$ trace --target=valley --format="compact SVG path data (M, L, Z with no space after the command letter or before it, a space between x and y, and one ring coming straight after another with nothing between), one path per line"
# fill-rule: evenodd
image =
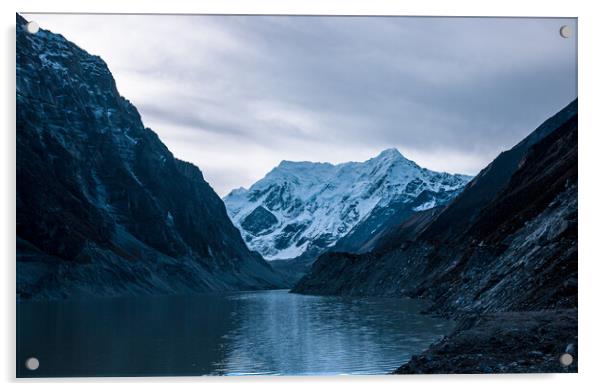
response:
M145 126L137 108L121 94L106 62L58 34L42 29L34 35L26 32L26 20L17 14L16 261L16 291L19 328L28 338L17 341L19 361L33 354L32 342L39 343L47 357L67 357L70 363L40 375L157 375L322 374L576 372L578 367L577 309L578 305L578 100L571 102L496 157L475 176L429 170L404 156L395 148L387 148L368 160L333 163L284 160L248 188L237 188L220 199L201 169L176 157L153 130ZM99 332L95 347L104 353L90 358L91 368L81 364L78 347ZM562 368L557 359L566 352L575 358L572 365ZM113 360L111 344L125 346L118 361ZM141 360L131 368L128 360Z

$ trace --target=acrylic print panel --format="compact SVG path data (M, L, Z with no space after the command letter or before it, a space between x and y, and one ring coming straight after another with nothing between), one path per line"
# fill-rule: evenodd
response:
M577 372L577 163L576 18L502 18L23 14L16 20L17 182L17 377L232 375L298 375L450 373Z

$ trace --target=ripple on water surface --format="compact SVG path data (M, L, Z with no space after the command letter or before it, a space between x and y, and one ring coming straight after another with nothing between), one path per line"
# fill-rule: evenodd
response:
M286 375L387 374L450 331L453 324L449 321L420 314L425 305L417 300L401 299L325 297L293 294L283 290L176 297L152 297L18 303L18 328L17 355L19 376L122 376L183 375ZM28 357L36 357L41 361L38 371L28 371L23 364Z

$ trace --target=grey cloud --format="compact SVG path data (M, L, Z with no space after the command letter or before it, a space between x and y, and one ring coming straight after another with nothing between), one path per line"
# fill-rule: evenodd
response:
M426 168L474 174L502 150L518 142L540 123L576 97L576 39L561 39L557 31L563 23L576 27L575 19L480 18L356 17L130 16L30 15L44 27L60 32L92 53L101 55L112 69L121 92L139 107L144 123L156 131L176 156L188 158L200 167L221 195L233 188L250 185L282 158L322 161L361 160L383 148L396 146ZM98 28L90 28L90 21L102 22ZM216 161L216 151L222 152L223 160Z

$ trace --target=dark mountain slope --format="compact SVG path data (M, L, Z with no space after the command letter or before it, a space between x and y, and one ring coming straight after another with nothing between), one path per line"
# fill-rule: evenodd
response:
M558 363L558 356L566 351L576 356L577 333L577 100L545 123L533 134L510 151L501 155L476 177L457 198L441 211L431 215L417 215L380 239L374 252L362 255L339 253L322 255L311 270L294 288L295 292L321 294L409 296L427 298L433 303L431 311L463 320L454 333L399 369L399 373L500 372L544 372L560 370L576 371L576 365L563 370ZM499 335L508 335L508 341L499 342Z
M566 308L575 308L577 304L577 118L573 117L548 136L533 146L508 184L479 214L474 223L460 240L470 245L460 245L462 256L451 270L446 267L445 274L435 272L447 262L440 252L428 265L434 272L428 277L430 281L421 285L419 289L432 292L431 297L444 307L452 308L459 297L467 301L466 308L476 307L485 310L532 310ZM440 294L428 289L431 283L451 286L449 291Z
M390 250L389 245L393 243L405 246L407 241L413 241L442 209L441 205L450 201L460 190L435 193L426 191L412 202L393 202L385 207L378 207L368 215L366 219L353 228L348 235L344 236L332 247L327 250L328 253L337 253L341 252L359 254L375 251L382 253ZM295 285L301 278L311 270L312 265L321 253L315 252L309 252L301 256L293 259L270 261L270 265L286 277L291 286ZM427 210L415 211L414 208L426 202L439 205Z
M152 130L144 127L136 108L119 94L112 76L105 63L99 57L90 55L61 36L42 30L33 36L25 31L23 18L17 16L17 287L20 297L61 297L75 295L145 294L276 287L281 285L281 279L258 254L249 251L236 228L231 224L222 201L205 181L200 170L191 164L177 160Z
M318 260L310 273L295 286L294 291L323 294L401 295L423 296L435 300L440 310L488 308L498 310L554 307L561 304L571 307L576 297L571 288L548 302L526 300L558 290L558 286L572 285L571 275L576 273L576 214L577 118L575 101L545 123L509 153L503 153L467 185L466 189L437 215L426 217L416 227L411 222L381 239L374 253L364 256L348 256L344 254L332 254ZM562 276L564 284L558 285L555 276L559 268L566 269ZM418 239L410 240L405 230L419 234ZM492 172L498 172L502 183L497 182ZM514 156L512 165L508 166L508 156ZM335 257L339 265L329 267ZM483 199L482 203L477 202L477 195ZM455 221L449 216L459 216Z
M577 100L546 121L527 137L511 149L502 153L489 165L484 169L467 185L465 189L437 218L421 238L440 242L449 240L462 231L464 227L473 222L481 209L486 205L504 188L523 160L530 147L537 143L569 120L577 115Z
M432 215L433 210L440 210L443 205L445 205L455 198L462 190L462 188L453 190L436 192L426 190L421 192L412 202L402 201L394 201L385 207L375 208L366 219L360 223L345 236L338 241L329 251L340 252L363 253L371 251L376 249L381 238L396 230L396 226L403 225L409 218L413 223L425 216ZM422 211L420 207L426 204L431 208Z
M389 226L371 239L372 240L366 244L370 245L374 252L381 254L386 253L397 248L405 248L411 243L415 241L426 228L439 214L443 210L444 206L439 206L427 210L416 212L406 219L401 219L395 224Z

